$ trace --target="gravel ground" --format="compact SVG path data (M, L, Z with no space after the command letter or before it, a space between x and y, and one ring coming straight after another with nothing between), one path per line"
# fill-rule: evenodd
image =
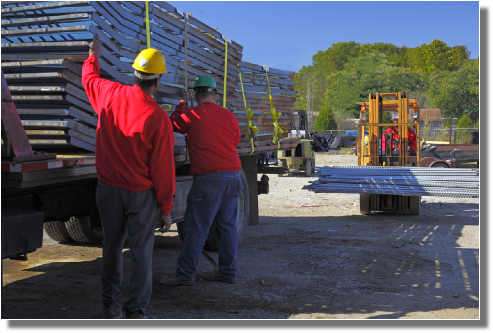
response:
M238 285L198 280L194 287L169 287L158 284L160 276L172 272L182 246L175 228L168 234L157 233L153 261L153 295L146 314L155 319L445 319L479 319L479 199L423 197L420 215L375 214L363 216L359 214L359 194L315 193L301 188L318 177L315 173L312 178L302 175L270 176L270 194L259 196L260 224L249 227L249 237L240 247L238 257ZM100 317L100 281L101 247L56 243L45 235L43 247L30 255L28 261L3 260L2 319L95 319ZM357 165L356 156L316 153L316 166L337 165ZM126 247L124 253L125 276L122 302L129 296L130 254ZM209 270L213 267L202 257L198 270Z

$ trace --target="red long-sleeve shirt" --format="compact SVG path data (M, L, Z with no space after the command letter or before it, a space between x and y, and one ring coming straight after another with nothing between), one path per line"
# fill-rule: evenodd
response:
M408 144L410 151L416 151L417 149L416 139L416 135L413 129L409 128L408 129L407 134L408 140ZM382 150L385 150L385 135L387 134L391 135L391 138L398 139L399 139L399 136L397 127L393 126L391 126L385 130L385 134L383 135L382 136ZM399 147L394 147L394 145L391 147L396 150L399 150Z
M171 122L168 116L153 98L136 85L128 86L100 78L99 62L96 56L92 55L84 63L82 73L82 82L91 104L98 115L98 122L96 138L96 167L99 180L113 186L133 191L141 191L154 188L158 205L162 215L169 215L173 205L172 198L175 192L175 169L173 149L174 145L174 136Z
M211 102L206 102L196 107L188 108L183 102L176 106L175 110L170 117L172 122L174 131L180 133L185 134L187 138L190 161L190 169L193 176L212 172L233 171L238 171L241 167L241 163L237 151L237 147L241 137L240 127L236 118L232 112Z

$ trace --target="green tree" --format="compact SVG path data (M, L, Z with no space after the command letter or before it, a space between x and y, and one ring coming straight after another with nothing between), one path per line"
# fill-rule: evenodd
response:
M316 55L313 56L313 61L316 67L322 68L326 68L325 74L327 74L343 70L345 64L351 59L359 55L360 48L360 44L353 41L348 42L341 42L333 44L330 48L323 52L319 51Z
M473 126L473 121L469 118L468 114L464 113L457 123L457 128L472 128ZM470 131L472 130L457 130L457 139L459 142L466 143L470 141Z
M428 93L432 102L433 107L440 109L443 118L461 118L465 110L479 110L479 59L465 61L457 71L450 72L446 71L440 71L433 73L430 77L430 87ZM477 114L472 113L473 121L477 120Z
M390 64L385 55L373 53L356 58L351 59L345 66L344 70L333 74L329 78L329 83L330 89L326 93L326 102L333 110L335 118L338 123L343 123L342 119L358 117L360 109L356 103L368 101L369 93L376 92L418 91L426 85L423 74L413 72Z
M465 112L459 120L458 120L457 124L457 128L469 128L473 127L473 122Z
M320 112L316 119L314 126L314 130L317 131L332 130L337 129L337 124L333 116L332 110L330 107L324 106L320 111Z
M295 75L294 84L297 95L295 109L319 111L326 105L330 106L338 123L342 124L344 120L358 115L359 109L355 103L368 100L368 92L387 92L408 91L411 97L416 99L422 108L439 108L447 114L456 115L464 110L479 110L479 60L468 60L470 53L465 46L450 47L442 41L436 39L429 43L414 48L400 47L387 43L360 44L353 41L334 43L326 51L318 51L312 58L312 64L304 67ZM455 96L460 96L461 103L451 102ZM471 119L475 120L477 116L473 114Z

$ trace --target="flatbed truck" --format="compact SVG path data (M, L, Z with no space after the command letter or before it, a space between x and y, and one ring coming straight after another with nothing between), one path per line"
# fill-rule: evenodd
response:
M2 258L20 258L27 261L27 254L34 251L42 246L43 230L52 238L61 242L96 243L102 240L101 225L95 199L96 189L98 181L94 154L67 155L33 152L13 102L2 70L2 170L1 174L2 224ZM240 143L237 149L242 165L240 170L243 186L239 201L237 221L238 234L240 243L247 238L247 225L255 225L259 223L258 210L258 194L268 194L268 176L262 177L261 183L257 179L257 173L265 174L278 174L287 172L283 167L271 167L262 165L249 147ZM180 239L184 237L183 221L186 208L187 196L192 184L192 177L189 172L189 160L186 146L175 145L174 149L176 172L176 191L173 198L174 206L171 212L172 223L176 223ZM285 139L279 144L255 146L255 152L267 152L279 149L291 149L298 144L299 139ZM206 245L209 250L217 250L213 223ZM157 220L155 228L160 228ZM182 135L175 132L175 137Z

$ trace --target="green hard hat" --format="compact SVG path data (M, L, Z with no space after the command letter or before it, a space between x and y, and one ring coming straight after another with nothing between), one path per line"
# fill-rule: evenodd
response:
M207 75L200 75L195 81L194 85L194 89L200 87L206 87L213 88L215 92L217 90L215 81L211 76Z

